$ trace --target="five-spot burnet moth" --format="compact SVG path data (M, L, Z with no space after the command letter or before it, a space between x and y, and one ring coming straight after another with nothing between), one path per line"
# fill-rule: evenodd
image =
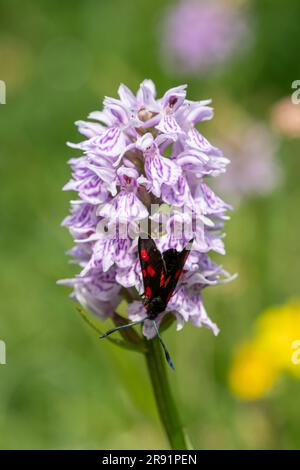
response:
M105 334L100 337L103 338L118 330L142 323L147 319L152 320L155 329L160 342L162 346L168 363L174 370L174 367L167 349L160 335L156 321L157 316L166 310L168 303L174 292L181 275L190 250L186 247L180 252L172 248L161 253L152 238L143 238L139 237L138 244L138 249L144 286L144 292L142 296L142 300L145 307L146 315L144 319L124 325L110 329Z

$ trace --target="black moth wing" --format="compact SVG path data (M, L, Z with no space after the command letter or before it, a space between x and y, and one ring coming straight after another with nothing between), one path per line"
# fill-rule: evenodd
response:
M175 249L169 249L163 252L163 258L165 266L166 275L164 284L160 291L160 295L166 305L169 301L173 294L179 280L182 274L184 266L190 252L190 249L184 248L180 253Z
M150 302L159 295L160 289L161 279L165 277L165 272L164 263L161 252L158 249L153 239L151 238L143 239L139 236L138 244L138 248L139 256L142 272L144 287L144 295L146 303Z

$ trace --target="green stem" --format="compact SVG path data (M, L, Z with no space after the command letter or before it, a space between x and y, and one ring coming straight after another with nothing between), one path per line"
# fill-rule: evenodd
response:
M148 348L148 352L145 354L149 373L155 398L160 418L168 438L171 448L175 450L186 450L191 448L189 441L180 421L178 413L171 391L166 372L166 363L161 346L157 338L147 341Z

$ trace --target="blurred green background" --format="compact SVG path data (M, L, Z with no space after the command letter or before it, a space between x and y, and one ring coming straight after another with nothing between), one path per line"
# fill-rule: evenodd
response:
M272 105L280 98L290 94L292 80L300 79L299 40L300 0L257 0L248 2L253 21L254 39L248 50L219 73L179 80L163 69L159 55L159 24L166 5L173 2L132 0L40 1L0 0L0 79L6 81L8 104L0 106L1 229L0 234L1 266L0 337L7 345L7 365L0 365L0 448L45 448L160 449L168 445L160 425L142 357L99 342L96 335L82 322L65 288L56 285L56 279L73 276L77 269L68 263L64 252L73 245L70 236L59 224L68 211L70 194L60 191L70 175L66 161L75 154L64 145L66 141L80 141L73 121L85 118L90 111L100 108L104 95L114 96L121 80L134 90L144 78L153 78L161 95L167 88L188 82L190 99L214 98L215 113L222 112L223 97L241 105L253 118L268 121ZM300 173L299 140L281 138L277 157L283 167L284 181L268 196L251 198L239 205L226 226L227 256L221 260L229 272L239 272L239 278L229 285L210 289L204 294L208 312L221 328L221 334L216 339L209 331L188 325L178 334L173 327L166 334L166 340L176 366L176 374L170 373L170 379L180 410L196 448L300 448L300 381L285 376L266 398L253 403L240 401L228 390L228 372L235 345L250 334L254 320L266 306L284 302L300 294L299 232Z

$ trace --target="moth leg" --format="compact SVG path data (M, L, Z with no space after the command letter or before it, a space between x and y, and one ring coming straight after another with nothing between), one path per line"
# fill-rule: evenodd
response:
M157 335L158 338L164 351L165 357L170 367L174 370L175 370L175 368L171 359L170 355L166 346L159 332L159 330L157 324L155 320L153 320L154 327L156 331Z

